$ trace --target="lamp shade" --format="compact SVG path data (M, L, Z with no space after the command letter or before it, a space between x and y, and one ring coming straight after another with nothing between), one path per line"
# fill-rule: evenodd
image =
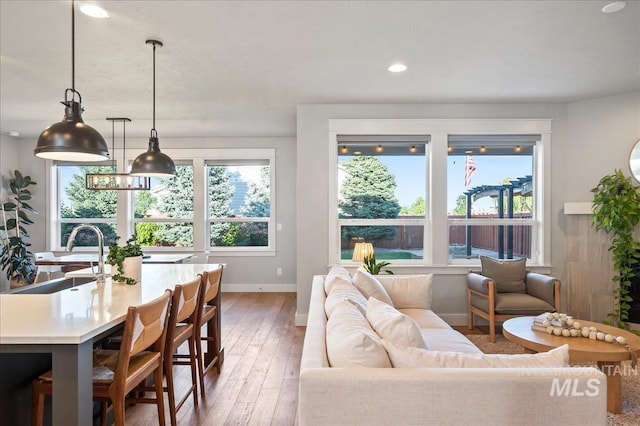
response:
M365 257L369 256L374 254L374 251L372 243L359 242L355 244L352 259L355 262L363 262Z
M177 174L175 164L171 158L160 151L158 139L156 136L151 136L149 140L148 150L136 157L132 164L131 169L129 174L135 176L162 177L172 177Z
M99 132L84 123L81 116L82 109L80 103L73 100L62 102L65 106L65 114L63 120L48 127L42 132L38 139L34 154L38 157L46 159L68 161L103 161L109 158L109 154L107 144Z

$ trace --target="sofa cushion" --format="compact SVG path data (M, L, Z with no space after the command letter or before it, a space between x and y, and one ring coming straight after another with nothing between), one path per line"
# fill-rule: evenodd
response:
M344 267L335 265L331 269L325 278L324 287L326 295L330 294L331 289L336 283L341 282L352 284L352 280L350 275L348 271Z
M449 351L465 353L482 353L472 342L459 332L450 328L448 329L422 329L421 332L428 348L435 351Z
M422 336L421 331L417 323L408 316L400 312L391 306L371 296L368 301L368 305L366 313L366 317L372 327L380 337L396 344L423 348L428 349Z
M499 314L514 315L536 315L542 313L555 311L555 307L543 300L524 293L497 293L495 300L495 312ZM481 309L485 312L488 312L488 299L475 296L472 296L472 305Z
M371 327L368 322L355 305L346 300L342 300L335 307L327 322L326 339L327 356L331 367L391 367L391 363L379 337Z
M526 258L515 260L498 260L484 256L480 256L482 268L482 275L492 278L496 285L497 293L526 293L525 276L526 278Z
M422 329L430 328L447 329L451 329L450 325L432 311L427 309L402 309L398 308L398 311L412 318L418 325Z
M354 284L367 299L373 297L389 305L394 306L394 305L389 295L385 289L375 276L366 271L359 269L352 278Z
M522 368L541 367L560 368L569 366L569 345L565 344L548 352L533 354L508 355L502 354L466 354L454 352L446 352L428 350L412 347L397 345L383 339L383 344L388 353L394 368Z
M328 319L330 317L337 303L343 300L350 300L360 306L360 311L364 314L367 308L367 300L353 284L340 281L333 285L330 292L325 301L325 312Z
M431 287L433 274L426 274L424 275L409 275L405 276L389 275L381 275L376 277L388 293L393 303L393 306L399 309L403 308L410 309L431 309Z

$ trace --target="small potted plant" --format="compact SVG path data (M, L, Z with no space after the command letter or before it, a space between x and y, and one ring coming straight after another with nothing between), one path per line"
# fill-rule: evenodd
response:
M363 266L366 271L373 275L378 275L382 271L388 274L395 274L390 270L386 269L382 269L390 264L390 262L383 261L377 262L374 254L371 254L364 257Z
M112 266L112 281L132 285L139 283L141 278L142 250L141 246L137 243L134 234L126 241L125 246L118 246L117 241L120 237L116 237L116 242L109 244L109 251L106 262Z

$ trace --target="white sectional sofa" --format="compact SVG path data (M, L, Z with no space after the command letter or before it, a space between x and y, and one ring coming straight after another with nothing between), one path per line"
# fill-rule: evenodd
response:
M606 425L606 376L593 367L529 367L532 355L508 356L507 365L521 362L528 367L504 368L480 368L452 367L448 364L475 365L489 359L464 336L452 328L430 310L431 298L431 276L404 277L396 276L376 276L397 310L415 320L420 328L427 349L408 349L435 360L436 368L387 368L360 366L360 355L367 357L371 342L384 340L383 347L389 349L389 342L377 334L352 332L348 328L341 346L334 344L334 329L342 327L347 320L334 321L332 316L349 310L348 304L355 306L364 317L369 315L361 305L362 299L336 303L336 297L332 297L331 322L327 317L325 304L329 288L323 275L313 276L311 297L299 379L299 421L301 425L519 425ZM336 348L344 348L345 341L358 347L354 350L349 346L341 353L336 353ZM505 355L500 355L497 364L503 363ZM327 347L327 329L332 343ZM402 362L396 357L390 357L389 361ZM540 359L551 353L534 355ZM331 359L342 367L331 366ZM358 321L357 314L349 314ZM568 349L564 355L568 362Z

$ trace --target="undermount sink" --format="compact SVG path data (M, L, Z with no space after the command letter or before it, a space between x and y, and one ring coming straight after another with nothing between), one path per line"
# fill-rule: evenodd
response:
M64 290L69 288L87 283L95 280L95 278L87 277L63 278L65 277L47 281L40 283L29 285L7 291L5 294L49 294Z

